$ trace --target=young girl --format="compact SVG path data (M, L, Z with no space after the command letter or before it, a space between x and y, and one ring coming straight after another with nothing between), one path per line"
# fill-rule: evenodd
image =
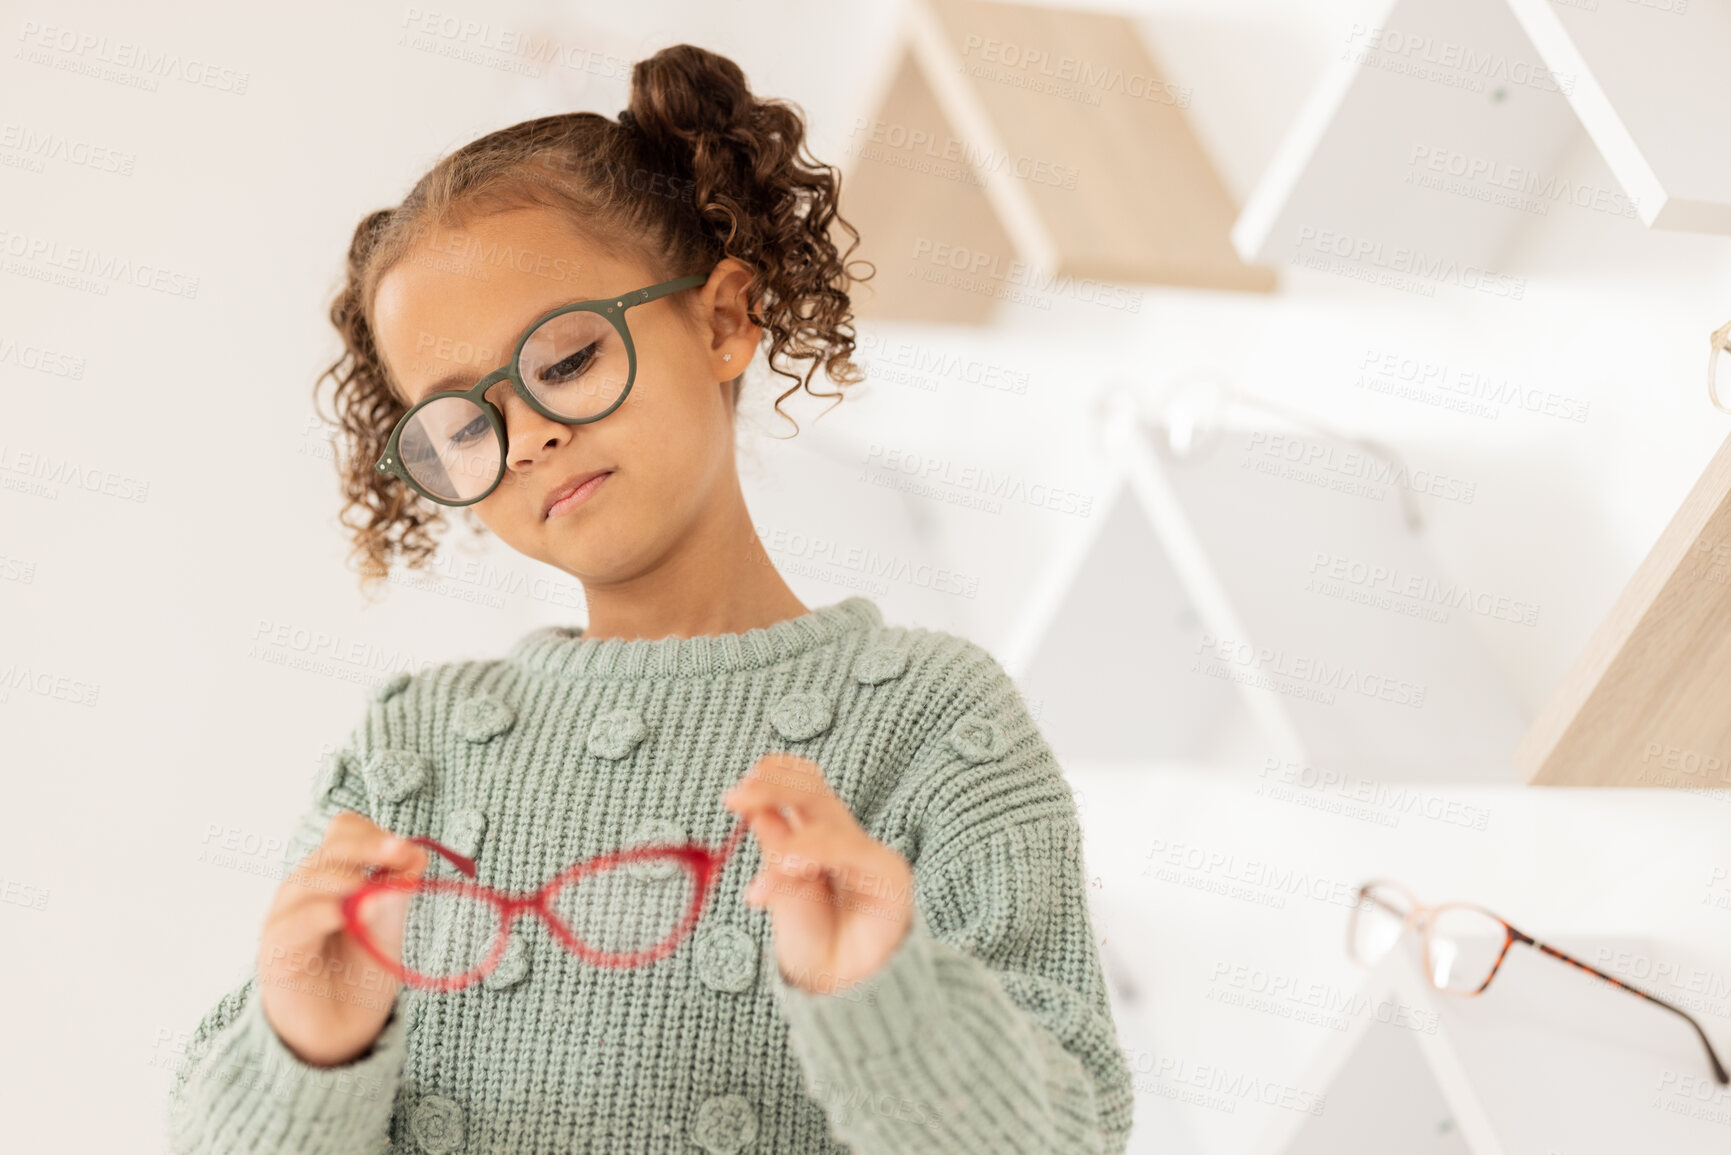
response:
M635 65L627 112L543 117L483 137L436 164L399 206L370 214L356 230L333 319L347 346L332 372L349 453L344 482L366 576L381 579L395 556L423 562L444 506L469 510L515 550L575 575L585 587L588 627L533 630L499 659L453 662L388 679L321 775L284 860L289 871L268 912L253 973L204 1016L175 1081L169 1122L173 1151L243 1153L860 1152L1118 1152L1126 1145L1133 1103L1086 908L1076 806L1053 755L1004 671L984 648L947 632L888 625L864 596L808 609L773 568L745 506L733 455L740 377L768 332L769 352L818 359L841 385L856 381L846 271L829 234L840 192L834 170L801 162L805 126L793 105L753 98L736 64L683 44ZM559 909L569 894L600 902L606 877L595 873L493 932L484 974L442 988L401 981L393 964L423 963L455 940L451 922L417 918L406 892L419 877L461 879L527 897L596 855L691 844L720 861L698 915L670 951L618 962L652 940L639 909ZM343 899L372 885L357 927ZM674 860L630 864L647 877Z

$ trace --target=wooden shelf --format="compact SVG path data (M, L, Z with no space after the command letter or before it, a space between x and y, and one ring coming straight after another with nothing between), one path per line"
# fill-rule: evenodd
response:
M1276 286L1274 270L1247 265L1233 249L1228 235L1238 209L1187 121L1187 94L1165 80L1132 21L1120 15L973 0L909 0L901 52L846 152L842 213L862 234L856 258L873 262L879 273L863 288L857 309L861 317L978 324L995 314L997 300L1025 289L1040 296L1055 278L1267 292ZM1064 61L1078 62L1088 72L1074 76Z
M1731 710L1726 709L1726 687L1731 686L1731 440L1725 440L1516 749L1516 764L1525 781L1541 785L1731 788Z

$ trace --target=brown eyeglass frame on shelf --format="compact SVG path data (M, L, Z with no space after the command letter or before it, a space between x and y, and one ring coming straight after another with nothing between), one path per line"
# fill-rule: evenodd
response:
M1723 412L1731 413L1731 408L1722 402L1718 394L1716 378L1716 368L1721 350L1731 350L1731 320L1710 335L1710 345L1708 379L1708 391L1710 400L1715 407Z
M1672 1003L1622 981L1521 931L1496 914L1476 904L1452 902L1430 906L1421 903L1404 886L1386 879L1373 879L1359 886L1348 923L1347 940L1349 956L1360 965L1371 966L1375 960L1365 960L1356 949L1359 912L1368 903L1374 903L1404 921L1396 941L1410 930L1419 930L1426 980L1435 990L1457 997L1474 997L1484 992L1498 972L1510 948L1517 943L1523 943L1679 1015L1691 1025L1706 1050L1716 1081L1723 1086L1731 1082L1726 1071L1701 1025L1694 1017ZM1477 989L1470 991L1452 990L1437 984L1431 958L1431 928L1436 914L1449 909L1467 909L1492 919L1504 928L1504 940L1485 980ZM1374 887L1396 891L1410 901L1412 910L1404 912L1370 893Z

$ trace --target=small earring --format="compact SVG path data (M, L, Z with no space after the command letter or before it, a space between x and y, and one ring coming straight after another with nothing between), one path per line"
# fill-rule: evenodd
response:
M731 361L731 353L724 353L723 358L724 361Z

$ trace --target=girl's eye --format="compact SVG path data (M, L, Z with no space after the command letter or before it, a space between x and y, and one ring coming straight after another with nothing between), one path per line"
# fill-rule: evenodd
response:
M542 369L537 374L537 378L546 383L556 385L565 383L582 374L595 360L597 347L601 342L597 341Z
M451 436L450 445L454 448L462 448L472 444L480 438L490 433L490 425L484 415L478 415L474 420Z

